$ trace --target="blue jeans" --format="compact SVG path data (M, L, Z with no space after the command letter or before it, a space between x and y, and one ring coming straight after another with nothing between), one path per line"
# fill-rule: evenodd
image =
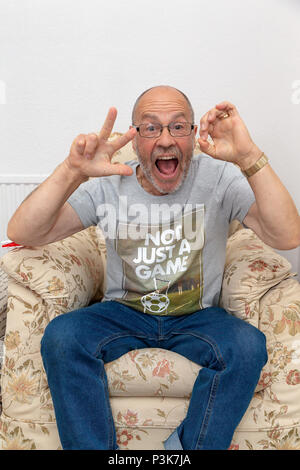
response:
M263 333L249 324L229 314L223 309L215 307L207 308L189 315L173 316L161 316L142 313L114 301L99 303L58 316L49 323L42 338L41 352L54 405L59 434L63 449L118 449L113 418L110 405L107 380L104 364L114 360L131 350L151 347L167 349L180 354L202 366L196 379L186 417L165 443L165 449L199 450L204 449L228 449L234 432L245 412L253 395L262 368L267 360L265 337Z

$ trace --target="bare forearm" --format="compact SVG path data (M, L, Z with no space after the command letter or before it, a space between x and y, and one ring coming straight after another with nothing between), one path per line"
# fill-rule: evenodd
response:
M256 216L259 222L261 233L258 233L265 242L278 249L290 249L299 246L300 242L300 218L296 207L289 193L269 163L252 176L248 180L256 198ZM258 150L251 160L244 163L242 169L249 168L257 159L262 152ZM247 216L244 222L247 223Z
M60 164L48 178L42 183L23 201L10 220L8 225L7 232L8 237L18 243L24 244L33 245L38 241L40 242L54 225L57 219L60 210L69 197L85 179L81 177L67 166L66 161Z

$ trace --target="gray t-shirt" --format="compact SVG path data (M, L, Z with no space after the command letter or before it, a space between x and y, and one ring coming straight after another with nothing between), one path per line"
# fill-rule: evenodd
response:
M71 196L68 201L77 213L85 227L98 224L106 237L107 255L106 290L103 301L116 300L145 313L160 315L177 315L188 314L207 307L218 306L224 268L228 230L231 221L237 219L242 222L255 199L251 188L247 180L235 165L203 155L193 158L185 181L177 191L169 195L155 196L145 191L137 181L136 172L138 161L134 160L126 163L134 169L132 176L113 176L96 178L82 184Z

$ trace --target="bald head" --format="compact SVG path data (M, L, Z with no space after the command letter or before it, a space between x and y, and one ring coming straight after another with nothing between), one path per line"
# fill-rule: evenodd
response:
M191 114L191 123L195 122L194 121L194 111L190 102L190 101L186 95L181 91L176 88L170 86L162 85L158 86L152 87L143 92L137 99L134 105L132 113L132 124L136 124L135 121L139 105L142 100L149 97L151 100L151 95L155 94L160 93L161 96L165 92L171 92L179 94L185 101L188 106L189 109Z

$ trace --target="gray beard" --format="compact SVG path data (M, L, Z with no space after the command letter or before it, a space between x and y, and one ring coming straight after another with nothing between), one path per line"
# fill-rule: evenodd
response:
M185 180L187 176L193 154L191 156L186 162L185 168L184 168L182 176L180 180L177 184L171 191L167 192L166 192L161 188L157 184L152 176L151 171L147 168L145 166L141 157L140 156L138 149L136 149L136 151L139 163L143 172L143 173L148 181L153 185L155 189L163 195L170 194L174 193L175 192L181 187Z

